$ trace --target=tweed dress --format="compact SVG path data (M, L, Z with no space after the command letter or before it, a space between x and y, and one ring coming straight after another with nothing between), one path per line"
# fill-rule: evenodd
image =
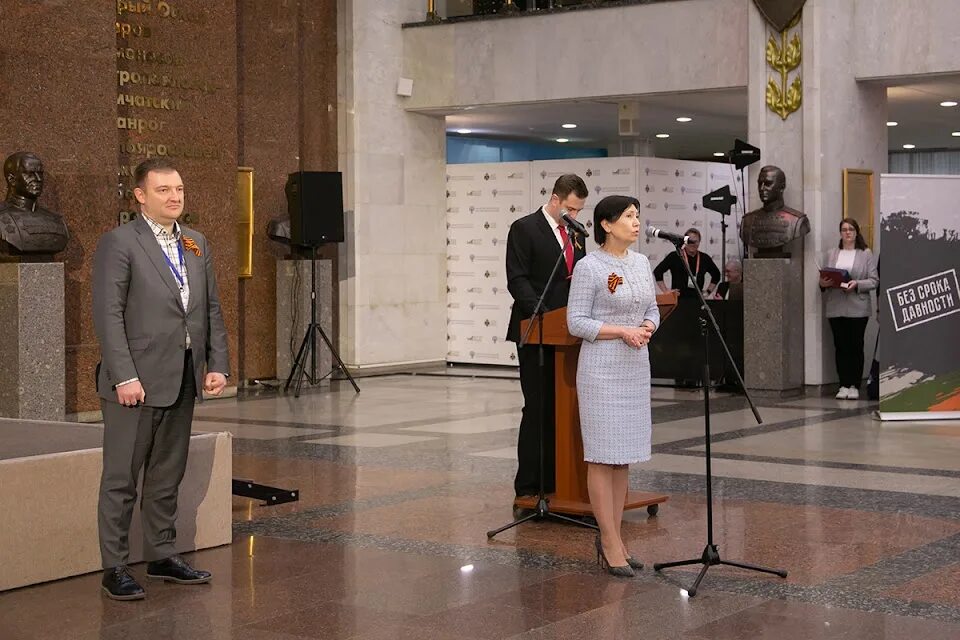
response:
M619 339L598 340L597 336L603 324L637 327L645 319L659 326L660 317L656 302L655 282L649 262L645 255L630 251L623 260L601 250L595 250L578 262L572 278L567 310L568 329L571 334L583 339L579 356L576 383L585 462L620 465L650 460L651 450L650 366L648 348L634 349Z

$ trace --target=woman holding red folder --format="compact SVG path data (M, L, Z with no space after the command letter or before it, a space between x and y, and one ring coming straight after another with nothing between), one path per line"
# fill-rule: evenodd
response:
M864 336L866 325L871 313L870 292L877 288L879 281L875 256L867 246L857 222L850 218L844 218L840 224L840 240L838 247L828 252L823 266L844 272L845 277L840 279L827 277L821 272L820 285L825 304L825 314L829 321L834 339L836 365L840 384L836 399L859 399L859 387L863 376L864 360Z

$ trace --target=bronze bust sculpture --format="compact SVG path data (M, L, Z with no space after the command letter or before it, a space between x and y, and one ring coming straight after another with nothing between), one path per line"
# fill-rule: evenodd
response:
M783 194L786 187L785 173L777 166L765 166L760 171L758 178L759 195L763 205L760 209L750 212L744 216L741 228L741 239L745 245L756 249L755 257L791 257L785 250L785 246L810 232L810 223L806 215L799 211L785 206Z
M61 215L38 206L37 201L43 190L44 171L42 162L35 154L28 152L16 152L7 158L3 166L3 173L7 186L6 202L0 203L0 254L11 256L49 257L64 250L69 238L69 233Z

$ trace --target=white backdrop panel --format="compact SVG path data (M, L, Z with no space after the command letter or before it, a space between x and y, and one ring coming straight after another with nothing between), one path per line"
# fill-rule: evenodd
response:
M462 164L447 166L447 221L448 361L462 363L497 364L516 364L514 344L504 341L512 300L506 291L505 260L505 246L507 233L512 220L531 211L529 162L514 163Z

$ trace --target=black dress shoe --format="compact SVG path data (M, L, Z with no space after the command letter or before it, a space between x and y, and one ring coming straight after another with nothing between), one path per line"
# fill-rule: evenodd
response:
M147 563L147 577L154 579L160 579L181 584L199 584L209 582L212 577L211 573L194 569L177 554L163 560Z
M129 573L127 567L123 565L116 567L104 570L102 581L102 587L105 593L111 598L117 600L136 600L145 598L145 591Z

